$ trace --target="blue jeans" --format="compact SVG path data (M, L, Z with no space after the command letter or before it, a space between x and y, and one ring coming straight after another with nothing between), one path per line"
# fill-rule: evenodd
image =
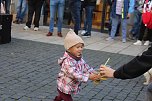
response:
M112 18L112 27L110 37L113 38L115 37L115 35L117 28L119 22L121 21L122 29L122 39L126 40L127 26L127 19L122 19L120 15L118 15L114 18Z
M18 0L17 8L17 12L16 19L22 21L25 15L27 8L27 1L25 0Z
M139 33L141 24L141 17L142 13L137 10L135 10L134 13L134 24L130 32L132 33L134 37L138 38L139 37Z
M54 19L56 14L56 10L59 10L57 12L58 20L57 24L58 32L61 32L62 30L62 26L63 18L64 10L65 0L50 0L50 21L49 32L53 33L54 23Z
M79 28L80 30L80 16L81 4L81 0L69 0L69 7L71 11L72 19L73 17L74 27L74 31L77 35L78 33Z
M92 24L93 11L95 7L93 6L86 6L85 9L86 11L85 16L86 14L85 18L86 18L84 22L84 30L85 30L89 33L87 34L91 34Z

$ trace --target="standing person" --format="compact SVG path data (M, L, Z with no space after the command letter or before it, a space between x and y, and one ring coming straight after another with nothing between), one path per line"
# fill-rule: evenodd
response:
M27 1L28 5L28 18L26 24L26 26L22 29L27 30L30 28L31 28L31 27L33 16L34 14L34 31L38 31L39 29L39 19L40 21L41 10L44 0L38 0L40 1L34 0L29 0Z
M96 2L98 0L84 0L85 10L85 15L84 28L82 29L86 32L81 36L86 37L91 37L92 21L93 15L94 8L95 10Z
M137 45L142 45L143 44L142 41L144 41L144 45L147 46L149 45L152 40L152 29L147 28L144 23L142 22L141 21L141 25L138 39L137 40L135 43L132 44ZM145 37L144 38L145 32L146 31L147 33ZM145 30L147 29L147 31Z
M100 69L103 76L104 77L114 78L121 79L130 79L135 78L143 74L149 70L150 68L151 70L152 64L152 44L151 47L140 56L135 57L134 59L120 67L116 70L113 69L108 67L103 66L102 65ZM146 100L144 101L152 101L152 84L151 82L147 88L146 93Z
M152 40L152 29L151 29L147 27L146 26L143 22L143 19L145 18L142 18L140 30L139 35L137 42L133 43L135 45L142 45L142 40L145 41L144 45L149 45ZM143 12L144 10L143 14L146 10L146 12L150 10L151 13L152 11L152 1L150 0L145 0L144 5ZM146 30L147 28L147 33L145 37L144 36ZM147 19L146 17L145 19Z
M18 0L17 7L17 11L16 20L12 23L14 23L18 24L23 23L23 19L26 13L27 7L27 0Z
M127 20L130 16L130 14L134 11L134 7L135 1L133 0L114 0L113 2L112 9L112 13L111 11L112 15L112 27L110 35L110 37L109 37L105 40L110 41L114 40L115 35L116 33L118 22L121 21L122 29L122 42L125 43L126 41L127 25Z
M138 39L139 35L140 28L141 24L141 18L142 14L143 6L145 0L135 0L135 4L134 17L134 23L132 28L129 34L129 38L132 39Z
M80 24L81 24L80 20L81 22L80 17L81 4L81 0L69 0L69 7L71 11L72 18L73 18L74 27L74 31L78 36L78 32L80 29Z
M59 65L61 66L61 70L58 75L57 82L57 86L58 96L55 97L54 101L63 101L61 100L68 101L73 101L71 94L77 94L80 90L80 86L82 82L87 82L89 78L91 80L96 80L100 78L100 76L96 74L95 73L93 69L84 61L82 57L82 53L84 45L84 41L79 36L75 34L75 32L71 30L71 31L68 32L64 40L64 46L66 50L63 56L58 61Z
M3 2L5 9L6 14L10 14L10 8L11 0L0 0Z
M56 14L56 10L57 12L58 17L56 18L58 18L57 21L58 19L57 24L58 30L57 35L60 37L62 37L62 26L63 18L64 10L65 0L50 0L50 22L49 31L47 35L45 36L52 36L53 35L54 23L54 19Z
M110 11L109 9L110 15L110 16L108 28L108 33L110 36L111 32L112 20L112 12L111 7L112 9L113 0L107 0L107 3L110 7ZM117 27L115 36L119 36L120 35L119 30L120 30L121 22L118 22L118 26Z

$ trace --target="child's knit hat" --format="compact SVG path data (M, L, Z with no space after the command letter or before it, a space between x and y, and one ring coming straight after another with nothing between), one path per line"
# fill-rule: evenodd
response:
M80 43L84 44L84 42L80 36L76 35L74 31L71 29L70 30L67 34L64 40L64 46L66 50L67 50L73 46L79 43Z

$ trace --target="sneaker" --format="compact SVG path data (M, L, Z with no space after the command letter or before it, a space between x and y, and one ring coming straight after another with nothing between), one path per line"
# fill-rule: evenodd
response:
M151 43L149 41L145 41L144 45L147 46Z
M22 29L27 30L30 28L27 26L26 26Z
M122 42L125 43L126 43L126 39L122 39Z
M83 36L82 34L82 37L90 38L91 36L91 34L86 32Z
M80 34L83 35L86 33L85 29L84 31L83 29Z
M38 31L40 29L38 27L34 27L34 31Z
M132 44L136 45L142 45L142 41L138 40L136 40L138 41Z
M111 41L115 40L111 37L109 37L105 39L107 40L105 41Z

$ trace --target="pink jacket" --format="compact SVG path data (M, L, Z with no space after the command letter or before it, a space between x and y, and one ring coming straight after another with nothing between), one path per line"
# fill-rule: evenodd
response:
M62 92L66 94L75 94L79 92L80 91L80 87L79 87L82 82L87 82L88 78L89 80L89 75L93 70L94 69L88 66L90 65L86 64L86 63L82 58L78 61L77 61L71 57L69 56L67 52L65 52L63 57L58 61L61 66L61 70L58 75L57 83L58 89Z

